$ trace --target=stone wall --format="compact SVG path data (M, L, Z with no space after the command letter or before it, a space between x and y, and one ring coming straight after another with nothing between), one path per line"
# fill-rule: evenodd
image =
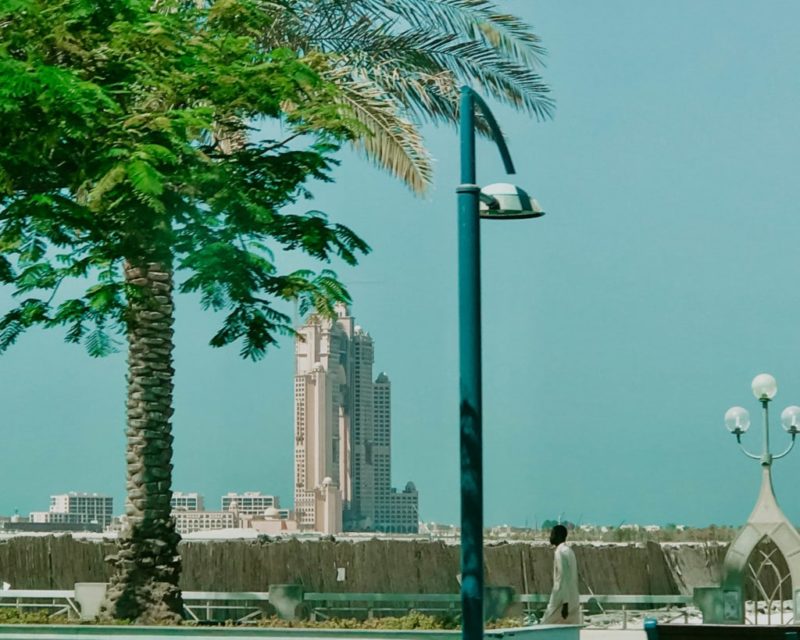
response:
M240 591L267 591L269 584L300 583L309 591L425 593L454 593L458 591L459 547L438 542L373 540L360 542L302 541L292 539L283 541L215 541L182 543L183 568L182 587L187 590ZM690 594L694 586L716 585L726 546L699 544L574 544L583 593L605 594ZM76 540L67 536L14 537L0 542L0 581L8 582L16 589L71 589L75 582L107 581L110 569L103 558L114 551L115 543ZM486 580L488 585L511 586L519 593L548 593L551 587L553 550L544 543L507 543L486 546ZM345 581L336 581L339 568L344 568Z

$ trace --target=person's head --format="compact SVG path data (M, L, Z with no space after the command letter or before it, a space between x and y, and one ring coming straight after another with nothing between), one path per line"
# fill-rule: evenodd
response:
M553 546L557 546L562 543L566 541L567 537L567 530L565 526L558 524L553 527L550 534L550 542Z

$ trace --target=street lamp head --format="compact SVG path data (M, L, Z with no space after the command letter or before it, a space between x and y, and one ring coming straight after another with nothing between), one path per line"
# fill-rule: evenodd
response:
M800 432L800 407L794 405L785 408L781 414L781 422L784 429L789 433L794 434Z
M763 373L756 376L752 382L752 390L756 398L760 401L769 401L773 399L777 392L777 383L775 379L771 374Z
M727 410L724 417L725 425L731 433L738 435L744 433L749 429L750 423L750 417L748 411L742 407L734 406Z
M528 193L519 187L508 183L494 183L481 189L480 200L480 217L487 219L515 219L540 217L545 213L536 200L531 198Z

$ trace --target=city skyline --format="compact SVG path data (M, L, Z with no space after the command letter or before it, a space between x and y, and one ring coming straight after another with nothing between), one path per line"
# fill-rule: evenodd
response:
M113 497L95 492L68 492L50 496L50 507L48 511L30 511L27 515L0 513L0 524L12 516L17 516L28 522L42 524L100 524L104 530L114 521L125 517L122 512L115 513L113 509ZM279 496L256 491L229 492L219 497L220 508L209 508L205 495L195 491L173 491L171 502L173 515L184 513L206 513L213 517L229 513L260 517L266 516L289 520L295 515L292 509L281 507ZM486 531L517 531L536 530L549 531L555 523L562 522L569 527L589 531L596 529L604 533L617 528L623 531L642 531L651 533L662 530L663 525L628 522L614 524L603 523L572 522L560 517L527 524L523 527L513 527L507 524L486 523ZM432 534L436 537L451 537L461 529L457 523L420 521L420 535ZM667 523L664 527L680 531L686 530L688 526L677 523ZM233 528L233 518L221 528ZM407 532L375 531L374 533L394 534ZM339 533L364 533L357 531L345 531Z
M539 124L492 103L519 172L513 179L538 200L548 214L536 221L483 224L485 522L521 525L555 518L602 523L742 524L757 497L759 475L738 452L723 424L724 411L733 404L757 411L749 380L764 371L774 374L780 386L774 409L800 402L800 374L793 359L800 345L794 240L800 233L795 175L800 144L793 106L800 98L793 61L800 52L800 5L780 0L762 6L681 0L659 5L624 2L503 0L499 6L530 21L549 52L543 75L558 103L554 120ZM309 186L316 199L298 203L293 212L316 208L357 231L374 249L355 269L333 264L350 289L360 319L382 345L381 360L392 365L395 436L392 486L412 477L421 489L421 520L458 523L458 410L455 192L457 135L452 129L427 127L426 140L437 162L434 189L421 200L350 151L342 151L334 183ZM43 498L69 487L107 493L122 505L124 490L124 352L97 361L63 340L61 332L35 330L0 358L3 445L0 455L0 513L34 511ZM202 311L196 297L177 299L174 485L218 496L233 488L260 488L291 500L294 344L288 336L258 364L240 360L235 348L216 350L207 345L222 318ZM788 498L800 481L800 467L789 461L775 469L776 496L789 517L800 522L800 505ZM483 184L507 180L494 148L479 140L478 179ZM286 269L315 267L296 254L277 256ZM0 287L0 311L10 305L9 290Z

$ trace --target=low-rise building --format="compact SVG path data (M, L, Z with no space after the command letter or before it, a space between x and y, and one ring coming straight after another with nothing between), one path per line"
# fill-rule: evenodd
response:
M388 506L386 514L386 519L381 525L380 530L386 533L398 533L417 534L419 530L419 494L413 482L408 482L404 490L400 492L393 488L388 496Z
M174 510L172 513L176 523L176 529L181 535L198 531L205 531L234 528L239 524L235 516L234 512L228 511L215 512L207 511L190 511Z
M193 511L204 511L205 509L203 496L196 492L173 492L171 503L172 510Z
M231 492L222 497L221 507L223 511L230 511L235 510L242 514L263 515L268 509L275 508L280 508L278 496L262 494L261 492L247 492L239 493Z
M90 532L101 533L103 530L97 522L90 523L84 522L77 523L57 522L7 521L0 524L0 529L6 532L23 532L30 533L34 532L45 533L84 532Z
M102 494L70 492L51 496L49 512L32 512L30 518L31 523L44 524L65 525L96 524L103 530L110 525L113 517L113 498Z
M296 521L288 518L288 510L281 510L273 507L267 509L262 515L245 515L241 516L241 526L244 528L251 528L263 534L270 535L279 535L292 533L298 531L298 525Z

